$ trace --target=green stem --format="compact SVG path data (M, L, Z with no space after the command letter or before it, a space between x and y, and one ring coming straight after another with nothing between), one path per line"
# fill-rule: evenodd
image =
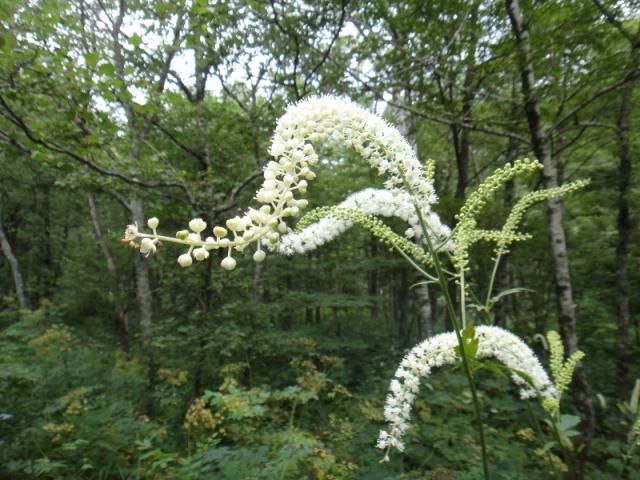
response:
M462 329L466 328L466 307L465 284L465 280L464 269L460 273L460 313L462 325Z
M538 419L536 415L534 414L528 401L525 401L530 419L536 428L536 432L539 438L540 443L545 446L547 442L546 437L543 432ZM548 451L544 451L545 458L547 462L553 471L556 478L560 479L562 478L560 474L556 468L552 460L551 455Z
M491 299L495 280L500 260L502 259L500 253L496 258L494 264L488 287L486 299L485 304L485 308L489 309L489 304Z
M559 430L558 431L555 415L551 414L550 418L554 433L558 443L563 453L564 460L566 465L569 470L568 478L572 479L576 477L575 476L573 470L573 460L568 449L564 446Z
M433 260L433 265L444 296L446 301L448 312L451 319L459 346L463 367L472 395L472 399L475 415L478 425L478 431L480 439L484 479L490 480L485 437L479 400L474 379L471 370L467 356L465 345L460 333L460 327L453 303L450 295L448 289L447 281L438 257L433 247L425 221L421 211L417 204L413 204L419 219L425 242ZM465 287L463 279L461 283L461 288ZM461 303L462 311L464 311L464 303ZM460 297L464 298L463 292Z

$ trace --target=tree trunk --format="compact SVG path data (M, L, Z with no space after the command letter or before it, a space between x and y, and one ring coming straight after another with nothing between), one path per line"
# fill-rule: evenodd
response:
M628 368L630 361L629 347L628 343L630 320L629 295L629 281L627 267L627 262L629 239L631 232L631 221L629 205L630 181L632 173L632 159L630 134L631 128L631 119L634 90L638 79L638 75L629 75L627 80L623 86L621 104L617 125L619 158L618 203L617 228L618 234L616 249L616 285L617 297L616 301L618 324L616 346L616 391L619 398L627 398L629 392L628 377ZM632 71L638 68L640 64L640 33L636 42L631 45L631 55L628 71Z
M543 180L545 188L557 187L557 173L553 165L549 149L549 137L543 128L538 103L533 91L535 84L533 66L530 55L530 48L528 28L521 11L518 0L505 0L513 32L516 40L518 64L521 77L521 87L533 150L537 158L543 165ZM559 313L559 327L567 355L574 353L578 348L578 340L576 330L576 318L569 265L568 251L563 224L563 202L558 198L552 198L546 202L549 224L549 231L553 263L557 302ZM581 418L580 426L585 446L578 458L576 469L580 473L584 465L586 452L594 434L594 412L591 397L591 389L583 369L577 368L574 378L572 391L576 406Z
M113 303L115 318L115 327L123 349L127 353L129 350L129 327L127 309L125 305L121 302L121 297L119 289L119 278L111 250L108 244L104 239L93 195L88 193L87 198L89 210L94 236L106 263L109 280L109 296Z
M509 254L502 257L496 273L495 288L495 294L507 290L513 285L510 279L508 264L509 264ZM506 296L499 300L494 307L494 319L495 325L502 327L506 327L507 323L507 315L509 308L515 300L510 296ZM505 183L504 205L506 214L511 211L514 201L514 192L515 184L513 178ZM509 165L513 165L518 153L517 149L518 147L516 140L510 136L507 145L505 155L505 164ZM516 79L514 78L512 84L512 106L510 114L511 121L515 123L519 117L518 98L518 91Z
M152 325L152 295L149 277L149 269L147 259L141 255L138 254L135 267L136 275L136 290L139 307L140 320L140 324L142 335L142 346L145 353L151 360L152 356L152 342L153 338ZM134 223L140 226L145 225L143 209L143 202L137 199L130 202L130 208Z
M417 286L413 289L417 311L418 328L419 332L420 340L428 338L435 334L435 317L433 314L433 307L432 300L428 285L422 284Z
M416 299L418 327L420 336L423 338L431 337L434 333L434 316L430 293L426 284L422 284L414 287L413 292ZM413 119L408 111L403 109L398 108L395 112L396 122L397 127L400 132L416 151L417 155L417 146L411 134L414 129ZM394 100L395 104L402 104L406 102L409 94L406 91L403 96L396 94Z
M20 270L18 261L13 252L13 250L5 233L0 214L0 248L5 256L12 272L14 287L18 303L21 309L27 309L28 305L24 290L24 285L22 276Z

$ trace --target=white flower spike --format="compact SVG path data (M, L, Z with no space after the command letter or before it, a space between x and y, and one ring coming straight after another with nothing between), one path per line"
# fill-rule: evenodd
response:
M416 346L405 356L395 374L395 378L390 383L390 391L385 404L384 415L388 425L387 429L380 432L376 447L384 449L394 448L401 452L405 449L403 438L408 428L412 407L419 390L420 380L428 377L433 369L458 363L460 359L457 354L458 341L454 331L432 336ZM485 358L492 357L504 364L512 372L511 377L520 388L521 399L540 397L542 401L557 398L557 390L532 350L518 337L502 328L491 326L476 326L475 332L478 343L477 358ZM528 377L526 381L520 373L524 374Z

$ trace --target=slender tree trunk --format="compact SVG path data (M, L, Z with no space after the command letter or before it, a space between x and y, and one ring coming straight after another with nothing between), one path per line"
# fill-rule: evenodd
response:
M435 325L433 311L433 305L431 295L427 284L416 286L413 290L416 301L417 315L419 335L421 340L431 337L435 334Z
M629 299L629 279L627 267L628 247L632 224L629 205L630 182L632 173L631 130L631 119L633 100L633 95L638 79L637 75L629 75L627 81L623 86L621 104L617 123L619 159L618 200L617 228L618 234L616 249L616 277L617 297L616 302L618 323L616 347L616 391L619 398L627 398L629 391L628 378L628 367L630 362L629 341L630 314ZM628 70L632 71L640 67L640 33L636 42L631 45L631 56Z
M507 254L501 260L496 273L495 294L511 288L508 264L509 264L509 255ZM502 327L506 327L508 306L514 301L510 295L499 300L494 307L494 320L496 325ZM506 212L510 212L513 206L515 181L511 179L505 185L504 204ZM517 144L515 139L510 137L508 141L505 156L505 164L513 165L517 155ZM510 116L511 120L515 122L519 116L519 111L517 103L518 96L517 82L516 84L515 77L512 86L512 106Z
M431 296L427 284L422 284L412 288L416 303L419 334L423 339L434 335L434 316L432 308ZM418 155L417 146L411 134L415 128L413 119L408 111L403 109L397 109L395 113L397 127L400 133L407 139ZM394 101L396 103L403 103L408 100L408 92L403 96L396 94Z
M147 260L143 255L138 255L135 268L136 272L136 281L137 297L139 306L140 324L142 335L142 344L143 350L150 360L152 359L152 346L153 336L152 313L152 294L150 285L149 270ZM143 209L143 202L137 199L130 202L130 208L134 223L141 225L145 224Z
M119 290L119 276L114 261L112 252L107 242L104 240L96 206L94 196L90 193L87 197L90 216L95 239L105 260L106 265L109 278L109 295L113 303L115 318L115 327L123 349L127 353L129 350L129 329L128 316L126 307L121 301L121 296Z
M533 66L530 54L530 45L528 28L520 8L518 0L505 0L513 32L516 40L518 64L521 76L521 87L533 150L537 158L543 165L543 180L545 188L557 187L557 173L553 165L549 149L549 138L543 127L537 99L533 91L535 83ZM563 202L557 197L546 202L549 224L549 231L559 317L559 327L567 355L570 355L578 349L578 340L576 330L576 317L569 265L568 251L563 224ZM576 406L581 418L580 426L585 446L578 458L576 468L578 472L582 471L588 447L593 437L595 426L594 412L591 397L591 389L583 369L578 368L574 377L572 392Z
M0 214L0 248L5 256L12 272L14 287L18 303L21 309L27 309L28 305L25 293L23 280L18 261L15 255L4 230Z
M378 310L379 306L378 297L379 290L378 271L376 268L371 268L368 274L367 284L368 294L371 300L370 315L374 318L378 318ZM369 234L370 252L370 258L374 258L378 253L378 244L376 238Z

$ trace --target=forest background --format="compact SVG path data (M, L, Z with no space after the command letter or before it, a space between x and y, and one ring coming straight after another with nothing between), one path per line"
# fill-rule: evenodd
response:
M217 255L184 270L175 263L179 252L166 245L150 259L120 244L125 225L158 216L164 231L181 230L192 216L219 225L250 203L258 186L275 122L289 104L311 95L332 94L352 99L383 115L409 137L421 160L435 159L439 215L449 226L467 195L496 168L528 156L549 166L540 177L510 181L483 213L486 226L498 225L521 192L588 177L591 185L565 199L534 208L523 225L534 238L515 247L497 273L497 289L527 288L499 300L490 319L478 312L475 322L501 325L523 337L544 360L548 354L536 335L557 328L569 353L581 348L587 355L562 406L567 415L564 448L544 438L549 432L506 379L490 372L480 372L480 389L494 478L551 478L553 470L575 478L637 478L638 460L629 457L629 430L638 412L640 360L638 185L634 171L640 149L640 5L634 1L396 1L374 0L262 1L0 0L0 478L400 479L479 479L480 463L469 390L459 369L444 370L430 378L416 405L407 452L381 465L382 453L374 448L390 377L407 348L428 336L451 329L441 293L432 285L414 285L419 279L408 264L358 229L308 255L292 258L272 256L260 266L243 257L234 273L221 271ZM325 151L320 171L307 196L312 206L337 204L349 193L381 182L352 151ZM482 293L490 275L492 251L479 245L469 281Z

